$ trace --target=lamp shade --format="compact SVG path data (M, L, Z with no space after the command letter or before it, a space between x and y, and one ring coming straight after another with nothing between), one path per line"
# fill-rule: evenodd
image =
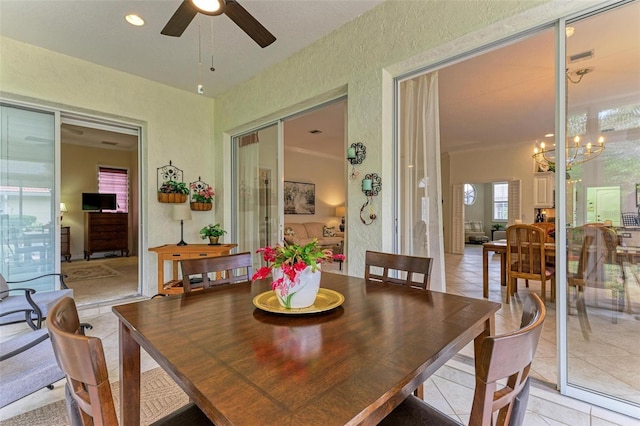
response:
M63 202L61 202L60 205L60 211L63 212L68 212L68 210L65 203Z
M190 205L187 203L183 203L181 204L174 204L172 212L172 220L191 220L191 214Z
M336 209L335 216L340 217L344 217L346 213L346 211L345 206L337 206Z

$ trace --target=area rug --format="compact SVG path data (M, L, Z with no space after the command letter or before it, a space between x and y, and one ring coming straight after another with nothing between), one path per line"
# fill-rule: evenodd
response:
M67 275L65 282L85 281L88 280L100 279L118 276L120 273L106 265L87 262L86 263L73 265L62 265L61 269L63 274Z
M188 397L170 377L160 368L156 368L141 374L141 425L148 425L174 411L188 403ZM4 426L65 426L69 425L65 407L65 401L61 400L0 422ZM113 382L111 386L117 413L119 418L119 382Z

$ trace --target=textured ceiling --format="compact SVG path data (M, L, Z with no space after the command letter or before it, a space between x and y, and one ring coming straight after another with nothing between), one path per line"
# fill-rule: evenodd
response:
M77 1L20 1L0 0L0 34L187 90L195 92L197 81L198 22L202 28L205 96L214 96L255 75L380 3L381 1L245 0L240 3L278 38L274 44L262 50L225 16L211 18L198 15L181 38L163 37L159 32L181 1L110 1L89 0ZM555 72L554 29L548 29L529 37L439 70L441 152L532 142L555 129ZM594 69L577 85L569 84L570 104L573 111L588 111L637 102L640 91L640 63L638 52L640 4L634 1L628 6L571 24L577 29L566 45L568 56L593 49L593 58L568 64L569 72L588 67ZM343 130L330 130L336 109L315 111L293 120L290 127L298 120L299 135L286 141L298 150L327 145L327 134L342 134ZM123 15L134 10L147 20L145 27L135 28L125 23ZM213 22L215 73L206 70L211 64L210 29ZM322 130L323 134L308 134L313 127ZM341 153L343 138L332 138L339 144ZM108 139L98 136L98 143Z

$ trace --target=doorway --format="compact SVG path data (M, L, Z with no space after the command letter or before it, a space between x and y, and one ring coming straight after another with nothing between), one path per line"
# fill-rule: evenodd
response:
M587 216L587 223L599 222L600 223L608 222L613 226L620 226L621 211L620 206L621 194L620 187L589 187L587 190L587 204L586 208Z
M62 251L60 271L68 276L65 281L74 291L74 297L79 307L140 296L138 244L139 238L139 161L140 128L107 121L67 115L63 113L61 117L60 137L61 143L60 153L61 163L60 202L65 208L61 215ZM96 218L111 218L112 214L118 221L117 230L112 223L108 228L110 240L116 238L125 242L128 252L98 245L94 249L87 246L96 244L91 240L103 231L93 226ZM103 194L117 193L115 206L98 210L87 202L89 194Z
M239 251L247 251L255 253L258 248L283 242L286 223L300 224L309 222L322 223L327 231L342 237L342 251L344 247L346 230L341 228L346 202L346 98L340 98L287 117L253 131L233 137L233 187L237 198L234 202L233 227ZM313 209L284 214L284 181L305 184L313 188ZM257 254L254 258L254 268L259 267L262 259ZM341 265L335 265L337 271L346 269Z

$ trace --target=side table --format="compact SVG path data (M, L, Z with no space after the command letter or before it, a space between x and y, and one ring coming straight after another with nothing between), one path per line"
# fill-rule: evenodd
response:
M61 226L61 237L60 241L61 247L61 256L63 256L67 262L71 262L70 243L70 226Z

